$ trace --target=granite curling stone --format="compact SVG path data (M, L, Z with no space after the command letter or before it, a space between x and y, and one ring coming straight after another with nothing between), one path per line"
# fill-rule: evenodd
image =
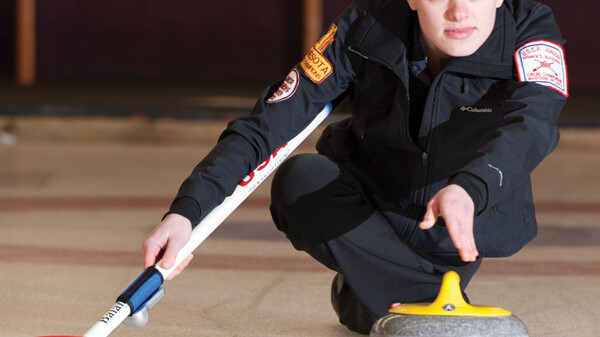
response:
M387 315L377 320L371 328L370 337L518 337L528 337L528 330L521 320L504 309L496 307L479 305L470 305L464 301L460 287L458 273L451 271L444 275L440 291L434 303L400 304L394 304Z

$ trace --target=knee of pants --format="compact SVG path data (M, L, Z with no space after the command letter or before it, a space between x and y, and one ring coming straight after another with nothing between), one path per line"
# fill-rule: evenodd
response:
M274 222L287 236L297 248L304 249L320 245L351 231L372 216L374 209L364 192L361 184L356 177L324 156L315 154L302 154L292 158L285 163L276 174L272 183L271 212Z
M271 205L270 209L273 220L278 228L289 236L293 236L303 228L296 228L302 225L301 215L298 209L298 202L301 198L306 197L317 191L336 179L339 175L339 170L338 166L323 155L315 154L301 154L292 157L282 164L275 174L271 186ZM306 208L312 208L317 205L306 205ZM310 213L310 209L304 210Z
M340 171L337 165L326 157L319 154L300 154L290 158L282 164L275 174L273 179L271 191L272 202L283 205L288 205L294 203L301 197L307 195L320 189L336 179L339 175Z

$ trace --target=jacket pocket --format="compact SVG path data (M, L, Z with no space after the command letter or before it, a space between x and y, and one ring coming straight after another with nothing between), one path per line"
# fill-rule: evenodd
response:
M477 247L483 257L502 257L509 256L515 253L519 250L527 243L533 239L537 233L537 222L536 222L531 191L531 185L527 181L497 204L491 206L481 214L475 218L474 229L474 233Z

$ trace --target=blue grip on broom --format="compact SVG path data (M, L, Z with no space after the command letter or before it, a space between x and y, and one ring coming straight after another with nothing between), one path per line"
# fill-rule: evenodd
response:
M117 299L117 302L127 303L131 310L131 314L135 314L139 310L144 307L145 303L159 290L164 281L162 275L155 267L151 266L146 269Z

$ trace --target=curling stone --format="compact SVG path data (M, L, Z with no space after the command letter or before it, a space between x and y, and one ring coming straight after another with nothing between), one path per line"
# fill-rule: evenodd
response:
M388 314L375 322L371 329L370 337L484 337L529 337L527 329L520 319L504 309L496 307L479 305L469 305L463 298L459 282L460 278L457 273L450 271L444 275L440 291L435 301L430 303L393 304Z

